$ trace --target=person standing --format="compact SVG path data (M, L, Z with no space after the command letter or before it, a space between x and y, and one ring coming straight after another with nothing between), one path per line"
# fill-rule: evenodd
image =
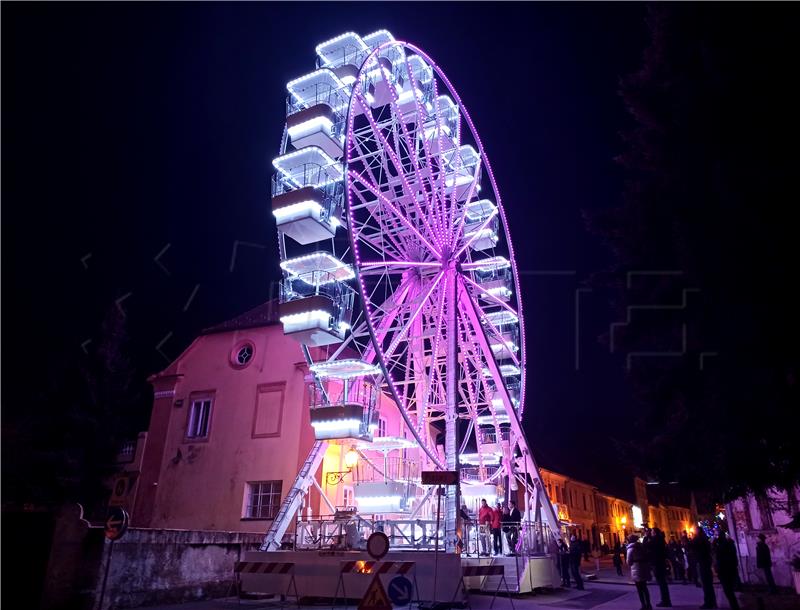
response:
M672 536L668 548L668 554L673 573L673 577L675 581L681 580L683 584L686 584L686 576L684 566L684 556L682 547L674 536Z
M672 607L667 580L667 548L663 532L658 528L654 528L651 532L651 540L649 548L650 560L652 563L653 572L660 591L661 600L655 605L658 607Z
M698 587L701 587L698 576L698 569L696 556L693 544L686 533L684 533L681 538L681 545L683 548L686 558L687 574L688 580Z
M469 513L466 503L463 502L458 514L462 524L462 530L461 545L467 555L469 555L471 543L470 538L472 520Z
M558 554L558 564L561 577L561 585L567 588L571 587L570 578L570 558L569 549L563 539L559 538L557 542Z
M623 576L622 565L623 560L622 557L622 547L618 542L613 549L612 560L615 569L618 576Z
M494 555L498 556L502 554L502 541L501 534L502 512L500 503L497 503L495 508L492 511L491 530L493 541L493 547Z
M716 564L716 570L724 593L728 601L731 610L739 610L739 606L735 591L738 579L738 562L737 553L734 542L727 535L725 531L720 531L717 539L714 545Z
M756 546L756 565L758 569L762 569L764 573L770 593L774 595L777 591L771 568L772 568L771 552L766 542L766 536L762 533L758 535L759 540Z
M712 561L711 545L703 529L698 527L697 532L691 543L697 563L697 569L704 595L704 604L699 607L703 610L717 608L716 598L713 586Z
M628 540L628 545L626 555L626 561L630 568L631 577L635 584L641 605L641 610L652 610L651 601L647 583L650 577L650 567L648 561L647 553L642 543L637 539L636 535L631 535Z
M517 506L515 501L511 500L510 502L509 525L509 531L507 535L509 550L511 555L516 555L516 549L519 538L519 533L521 521L521 514Z
M488 505L486 500L482 498L478 518L479 518L481 549L481 554L485 556L489 556L489 538L492 525L492 518L493 510Z
M576 583L576 588L579 590L584 590L583 583L580 572L580 566L583 549L581 543L573 533L570 539L569 558L570 556L570 569L572 576Z

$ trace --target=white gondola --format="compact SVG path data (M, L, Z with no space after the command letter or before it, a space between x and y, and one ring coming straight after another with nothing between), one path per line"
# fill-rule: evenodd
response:
M333 237L340 223L342 188L342 166L317 146L309 146L277 158L272 163L278 171L272 182L272 210L279 231L301 244L307 244Z
M442 152L441 156L444 161L445 172L444 177L444 192L450 196L454 195L457 202L464 202L470 195L475 196L480 190L481 170L478 166L481 157L471 145L464 145L456 149Z
M289 275L282 283L280 311L280 318L284 328L284 333L309 346L320 346L341 342L350 326L353 305L354 291L344 282L353 277L353 269L326 252L317 252L313 254L281 262L281 267Z
M378 458L373 462L365 459L359 462L354 472L354 497L361 513L372 514L401 513L410 511L416 498L422 493L418 461L388 455L392 449L384 446L382 459Z
M338 377L336 371L316 372L316 378L327 381L324 393L315 381L309 384L310 408L310 420L317 440L349 439L371 441L375 430L378 426L377 402L380 392L370 377L352 377L346 372L343 378Z
M323 68L287 83L288 98L287 103L287 132L290 142L294 148L298 149L308 146L317 146L334 158L342 157L343 152L345 117L349 95L349 88L331 69Z
M440 95L433 101L427 107L432 118L425 123L422 134L427 141L431 153L435 154L451 150L458 145L458 138L459 112L457 107L450 97L446 95Z
M479 293L478 296L485 301L492 302L499 300L505 302L509 301L513 293L512 289L513 281L510 264L508 260L500 256L482 261L478 261L482 266L476 267L473 272L475 282L480 285L484 292ZM514 315L507 312L505 312L509 315Z

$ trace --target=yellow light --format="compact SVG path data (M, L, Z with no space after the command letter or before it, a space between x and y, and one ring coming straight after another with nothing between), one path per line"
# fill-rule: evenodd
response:
M345 465L348 469L352 469L357 465L359 456L357 451L353 447L345 454L344 461Z
M627 520L626 516L622 516L620 520L623 526L626 524Z

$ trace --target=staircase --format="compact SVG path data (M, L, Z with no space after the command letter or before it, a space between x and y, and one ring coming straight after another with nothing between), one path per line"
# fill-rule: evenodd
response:
M520 576L519 572L524 566L524 558L517 556L499 557L493 558L491 565L500 565L504 566L505 583L510 593L518 593L520 588ZM507 588L501 583L503 576L486 576L481 587L481 591L493 594L497 591L504 594Z
M262 551L279 550L282 539L293 519L313 481L314 476L319 468L327 448L327 441L316 441L301 468L293 485L282 502L280 509L265 537L260 549Z

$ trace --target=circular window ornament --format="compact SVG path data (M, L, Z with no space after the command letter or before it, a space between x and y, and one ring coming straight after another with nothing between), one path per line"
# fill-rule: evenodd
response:
M238 345L232 350L230 358L232 365L237 368L244 368L252 361L255 350L254 344L248 341Z

